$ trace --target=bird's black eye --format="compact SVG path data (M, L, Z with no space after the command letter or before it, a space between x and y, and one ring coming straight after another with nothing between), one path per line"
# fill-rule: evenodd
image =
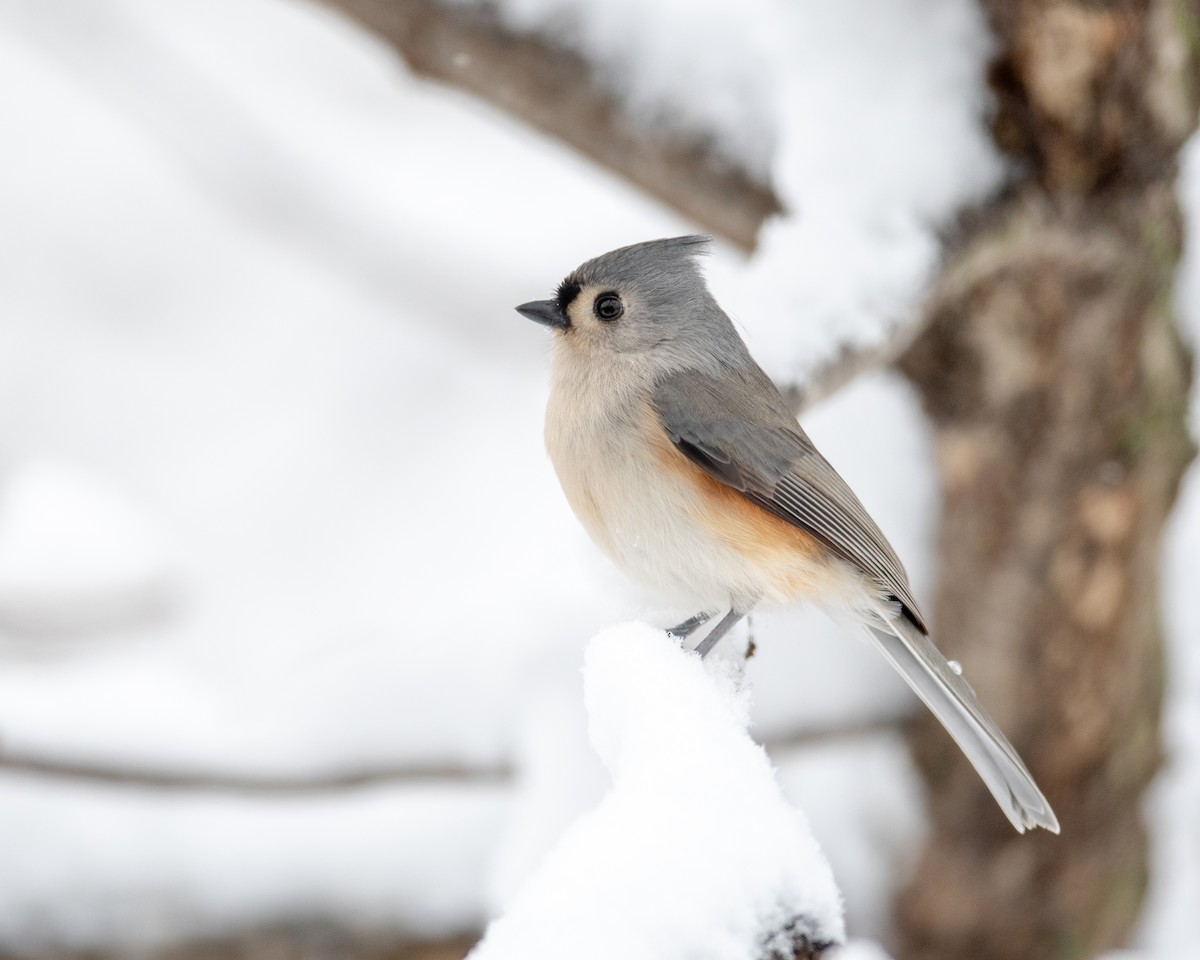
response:
M598 319L605 322L611 322L616 320L624 313L624 307L620 298L615 293L603 293L594 300L594 312Z

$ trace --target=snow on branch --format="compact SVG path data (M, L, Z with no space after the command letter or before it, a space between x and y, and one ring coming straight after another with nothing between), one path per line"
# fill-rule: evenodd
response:
M748 704L738 666L725 662L703 662L648 625L633 623L607 629L592 640L585 659L584 682L591 742L612 776L612 787L598 806L575 821L487 932L472 960L558 960L562 957L635 960L670 960L702 956L716 960L816 958L845 938L841 901L831 872L801 813L783 799L766 753L747 734Z
M712 131L646 122L635 117L612 86L600 79L600 66L554 36L550 24L524 29L514 27L495 5L434 0L324 0L389 42L415 73L467 91L544 132L558 138L685 214L699 225L748 250L753 248L760 225L783 207L763 175L733 160ZM550 21L564 19L551 10Z

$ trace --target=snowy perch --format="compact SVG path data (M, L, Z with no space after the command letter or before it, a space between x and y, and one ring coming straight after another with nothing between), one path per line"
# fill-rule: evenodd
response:
M659 630L633 622L608 629L593 639L587 652L584 677L591 741L612 776L612 788L598 806L574 823L473 952L472 960L590 959L667 960L702 956L711 960L779 960L816 956L845 937L841 903L829 866L813 838L803 815L784 801L765 752L747 735L748 703L732 665L704 662L680 649Z

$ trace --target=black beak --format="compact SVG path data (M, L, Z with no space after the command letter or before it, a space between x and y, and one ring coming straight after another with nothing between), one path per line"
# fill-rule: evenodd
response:
M525 303L516 307L516 311L527 318L536 322L555 329L564 330L570 327L570 321L556 300L545 300Z

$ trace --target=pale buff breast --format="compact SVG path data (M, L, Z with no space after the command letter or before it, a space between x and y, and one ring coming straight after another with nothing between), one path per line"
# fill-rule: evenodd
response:
M861 592L861 579L806 533L763 510L693 465L669 440L646 396L620 390L612 379L569 369L557 371L546 419L546 444L568 502L596 544L632 579L680 603L711 611L734 605L746 611L760 600L773 605L787 605L805 597L837 605L852 603Z

